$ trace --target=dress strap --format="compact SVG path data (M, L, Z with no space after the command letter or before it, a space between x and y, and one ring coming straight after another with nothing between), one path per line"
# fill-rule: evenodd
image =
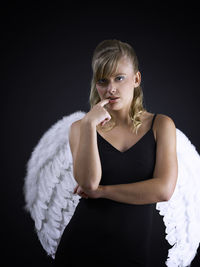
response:
M152 129L155 118L157 114L158 113L155 113L152 120L151 129Z

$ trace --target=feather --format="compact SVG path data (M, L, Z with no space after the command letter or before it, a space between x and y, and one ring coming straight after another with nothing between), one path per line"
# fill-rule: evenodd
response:
M56 123L46 132L44 134L32 152L29 160L27 166L24 187L24 192L26 205L25 208L30 214L35 223L36 232L41 243L47 254L54 258L55 256L56 250L65 227L69 222L75 210L80 198L72 193L77 183L73 176L72 169L73 171L72 158L68 137L69 129L72 123L82 118L86 113L79 111L64 117Z
M176 146L178 163L178 177L176 187L172 197L169 201L157 203L156 207L163 219L166 229L166 239L173 247L169 250L166 265L170 267L177 266L185 267L190 265L196 254L200 241L200 233L199 229L200 225L200 218L199 214L200 198L199 190L200 186L200 157L195 147L183 132L176 128L177 148Z
M29 160L26 166L26 173L24 187L24 192L26 205L25 208L30 214L35 223L35 227L37 234L42 246L50 257L55 258L55 254L62 235L65 228L70 221L81 197L72 193L77 184L73 174L73 164L71 152L69 144L69 130L72 123L82 118L86 114L80 110L76 112L64 117L53 125L44 134L32 152ZM200 157L195 147L183 132L176 128L177 145L178 173L177 183L173 195L169 201L156 203L156 208L163 219L166 235L166 239L172 247L168 252L168 257L165 262L168 267L185 267L190 265L196 254L200 241L200 233L199 229L200 223L200 196L199 192L200 184Z

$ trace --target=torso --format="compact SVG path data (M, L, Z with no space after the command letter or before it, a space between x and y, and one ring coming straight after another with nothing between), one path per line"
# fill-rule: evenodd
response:
M56 259L59 262L66 261L73 266L79 266L83 258L90 252L90 256L87 260L87 266L93 266L96 262L101 261L101 265L96 266L145 266L146 262L151 266L159 266L151 262L152 255L156 255L159 249L159 257L158 261L164 266L164 262L167 257L168 249L165 238L165 230L162 218L158 213L156 209L156 204L138 205L127 204L103 198L94 199L90 199L81 198L73 216L69 223L65 229L57 252ZM137 135L133 133L126 127L115 127L111 130L106 132L98 131L97 138L97 143L102 169L102 175L100 185L110 185L125 184L143 181L148 179L152 179L156 158L156 129L158 129L159 119L153 125L152 131L150 131L154 114L146 112L142 119L142 124ZM80 256L76 261L76 265L74 265L74 259L78 250ZM126 153L121 153L112 147L113 145L119 150ZM158 116L162 119L162 115ZM99 135L102 135L102 139Z
M69 262L74 262L75 251L79 251L80 259L84 257L89 251L94 258L88 260L89 266L93 266L94 260L101 261L101 265L96 266L145 266L146 262L149 262L148 254L151 254L150 247L152 235L152 228L154 224L154 213L156 213L155 204L140 205L136 205L119 202L104 198L92 199L81 198L73 216L66 228L59 246L58 253L56 257L58 261L63 261L62 257ZM100 185L110 185L127 184L152 179L156 158L156 143L153 136L154 132L150 131L154 114L149 113L145 113L143 118L141 127L138 131L138 136L125 126L115 127L111 130L106 132L98 131L97 138L97 142L102 170ZM156 230L156 239L162 238L163 239L155 242L155 251L157 251L157 247L162 247L164 240L164 228L160 230ZM163 218L159 217L159 224L164 227L162 219ZM120 152L127 151L122 154L111 146L115 146ZM66 251L69 251L66 257ZM80 263L78 259L77 266ZM102 135L102 139L99 135Z
M138 142L148 131L151 127L152 120L154 115L153 113L146 112L141 116L142 123L141 127L139 129L137 134L132 132L130 128L126 126L117 126L107 132L99 129L97 131L100 135L114 147L118 150L122 152L126 151L128 149ZM155 141L156 139L156 131L155 122L153 126L153 130Z

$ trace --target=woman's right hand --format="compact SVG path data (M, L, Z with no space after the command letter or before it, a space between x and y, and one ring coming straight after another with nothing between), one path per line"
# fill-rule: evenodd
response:
M102 126L106 123L111 119L111 117L107 110L104 107L105 105L109 103L109 99L103 99L95 105L93 107L89 112L85 115L84 120L88 121L92 123L96 126L100 124Z

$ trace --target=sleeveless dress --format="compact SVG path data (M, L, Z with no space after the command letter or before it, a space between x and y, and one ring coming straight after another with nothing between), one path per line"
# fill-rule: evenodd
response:
M137 205L122 203L107 199L102 198L96 199L87 199L81 198L71 219L64 231L56 253L54 264L56 266L90 266L94 267L98 266L129 267L140 266L161 267L165 266L169 246L165 238L165 227L161 216L156 209L156 204ZM145 180L152 178L156 159L156 144L152 128L156 114L154 114L151 127L136 144L125 151L121 152L114 147L108 142L97 132L97 140L102 169L101 185L108 185L132 183Z

